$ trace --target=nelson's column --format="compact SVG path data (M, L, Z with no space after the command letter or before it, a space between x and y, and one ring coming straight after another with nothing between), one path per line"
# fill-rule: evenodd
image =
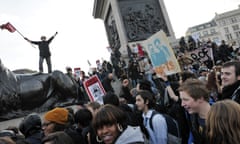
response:
M94 2L93 17L103 19L104 23L110 47L111 47L113 51L120 51L123 57L127 56L127 45L132 46L132 43L136 43L145 40L157 32L161 30L165 32L168 37L170 42L176 41L175 35L168 16L163 0L95 0Z

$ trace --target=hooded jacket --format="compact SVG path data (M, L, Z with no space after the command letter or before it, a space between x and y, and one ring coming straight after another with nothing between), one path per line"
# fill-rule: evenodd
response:
M115 143L116 144L144 144L144 136L142 132L141 131L140 127L136 127L128 126L122 133L118 138Z

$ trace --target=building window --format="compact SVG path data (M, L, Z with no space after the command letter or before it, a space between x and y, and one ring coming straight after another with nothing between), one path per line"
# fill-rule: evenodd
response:
M197 34L200 38L201 36L201 32L198 32Z
M224 20L222 20L222 26L225 26L226 25L226 21Z
M198 28L199 30L203 30L204 28L204 26L199 26Z
M227 40L232 40L232 35L231 34L227 34L226 37Z
M225 27L224 29L225 33L229 33L229 31L228 27Z
M211 24L206 24L207 29L208 28L211 27Z
M212 29L210 30L211 34L215 34L216 32L216 30L214 29Z
M240 31L236 32L235 31L236 38L240 38Z
M208 35L208 31L203 31L203 35L206 36Z
M236 23L237 21L236 17L232 17L234 18L231 18L231 23Z
M220 38L216 37L215 37L212 39L215 43L220 44L221 42Z
M194 32L198 30L196 28L192 28L191 31L192 32Z
M232 27L234 31L239 30L239 25L237 24L238 25L233 25Z

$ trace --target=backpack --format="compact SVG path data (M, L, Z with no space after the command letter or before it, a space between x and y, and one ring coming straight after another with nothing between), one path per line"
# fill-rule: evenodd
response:
M167 140L167 144L181 144L182 142L181 134L180 131L177 121L170 116L166 114L161 114L164 117L166 121L167 125L167 135L168 139ZM152 122L152 119L154 115L159 114L157 111L153 111L153 112L149 120L150 127L153 131L154 130Z

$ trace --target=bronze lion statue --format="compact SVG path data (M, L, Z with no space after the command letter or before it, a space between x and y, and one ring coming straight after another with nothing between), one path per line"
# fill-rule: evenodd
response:
M63 106L72 105L84 101L83 95L78 85L75 80L71 79L71 78L60 71L54 71L50 74L39 73L25 74L17 74L11 71L5 67L0 58L0 121L6 120L23 116L31 112L41 112L46 111L54 107L59 106Z

